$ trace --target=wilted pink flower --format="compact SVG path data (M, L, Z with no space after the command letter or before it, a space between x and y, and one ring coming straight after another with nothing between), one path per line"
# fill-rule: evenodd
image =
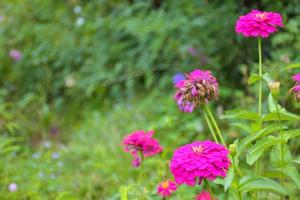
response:
M181 111L188 112L192 112L195 107L201 104L207 103L207 102L218 98L218 86L217 79L212 75L210 71L203 71L199 69L197 69L186 75L186 79L184 80L179 81L175 86L177 89L176 95L174 97Z
M177 184L186 184L194 187L196 181L198 180L198 184L201 184L202 179L207 179L211 181L215 180L218 176L225 177L228 169L231 163L228 157L229 151L222 145L221 145L208 140L204 141L196 141L190 144L185 145L180 147L176 149L171 160L170 169L174 177Z
M19 50L13 49L14 50L10 50L9 54L10 58L11 58L15 61L17 62L17 61L21 60L22 56L21 52Z
M298 102L300 103L300 81L299 83L300 74L297 74L293 76L292 79L297 82L296 83L290 90L290 93L293 94L293 95Z
M18 187L16 183L10 183L8 187L8 190L11 192L16 192L18 189Z
M296 74L295 75L291 77L296 83L300 83L300 73Z
M142 130L138 131L136 131L124 137L123 141L124 151L132 154L134 158L133 165L135 167L139 166L141 161L139 157L139 153L142 153L144 157L147 157L152 156L161 152L162 152L163 148L161 147L159 143L156 139L152 138L154 132L153 130L146 132Z
M196 200L212 200L212 199L209 192L207 191L203 191L196 196Z
M171 195L172 193L176 191L177 187L175 182L170 180L166 180L168 181L165 181L159 184L157 188L157 193L163 197L167 197Z
M265 37L263 38L269 37L270 34L277 31L277 27L283 27L282 18L280 14L278 13L272 12L268 12L256 10L252 10L251 12L245 15L239 17L238 21L236 23L236 28L235 26L236 33L238 33L242 34L246 37Z

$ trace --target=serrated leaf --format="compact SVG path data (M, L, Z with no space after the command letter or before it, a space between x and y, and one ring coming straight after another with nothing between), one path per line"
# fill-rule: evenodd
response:
M259 74L251 73L251 74L247 81L249 85L253 84L258 81L261 80L261 76Z
M281 142L281 140L280 139L273 136L269 136L269 137L263 139L258 142L250 148L246 156L246 160L249 165L251 165L258 159L259 159L263 152L268 148L272 146Z
M259 190L268 191L280 194L287 195L288 193L288 191L281 185L275 181L271 179L263 177L247 177L247 179L244 179L240 181L240 186L239 190L242 191L255 191Z
M225 111L225 115L224 115L220 118L227 119L231 119L229 118L238 119L246 119L250 120L257 121L257 120L259 117L257 113L245 110L235 109L237 110L233 110Z

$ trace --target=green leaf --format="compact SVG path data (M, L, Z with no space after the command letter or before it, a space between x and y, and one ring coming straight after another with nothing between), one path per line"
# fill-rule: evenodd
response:
M66 191L61 193L54 199L57 200L79 200L73 196L71 192L68 192Z
M225 111L225 115L224 115L220 118L227 119L231 119L229 118L238 119L245 119L250 120L257 121L257 120L259 117L257 113L245 110L236 109L234 110Z
M297 186L299 190L300 188L300 175L296 167L292 166L290 166L285 168L284 167L283 173L290 177Z
M224 189L226 193L227 190L231 185L235 175L234 168L232 167L228 170L227 175L224 180Z
M275 145L272 149L270 155L270 160L274 167L279 168L280 168L282 163L284 167L290 165L293 159L292 155L287 144L283 144L281 145ZM282 157L281 159L282 153L281 153L283 149L283 164L282 162Z
M239 142L238 150L238 154L240 154L242 150L252 142L258 139L259 138L266 136L281 129L285 129L288 127L284 126L282 127L276 123L277 124L270 124L261 130L252 135L250 135L246 137Z
M277 108L279 111L281 108L282 107L278 104L277 103L274 99L271 93L270 93L268 97L268 107L270 112L277 112ZM278 106L278 108L275 107Z
M297 63L290 65L282 69L283 70L292 69L296 68L300 68L300 63Z
M299 164L300 164L300 157L299 157L294 160L293 161L294 163Z
M265 81L268 82L274 81L273 80L268 73L264 73L266 74L262 74L264 75L262 76Z
M282 133L284 136L284 140L287 141L295 137L296 137L300 136L300 129L293 129L291 130L283 131L283 133Z
M127 200L128 198L127 199L128 187L126 186L121 186L120 188L120 192L121 200Z
M246 123L238 122L234 122L236 123L231 123L231 126L239 128L242 130L243 130L248 133L251 133L252 132L252 128Z
M258 159L259 159L263 152L268 148L272 146L281 142L281 140L280 139L273 136L269 136L269 137L263 139L258 142L250 148L247 154L246 159L247 163L250 165L251 165Z
M287 111L286 109L282 108L281 108L279 112L280 114L280 119L286 121L295 121L300 120L300 116L293 113ZM277 121L278 119L278 115L276 111L265 115L263 115L263 121Z
M281 185L275 181L271 179L263 177L249 177L249 176L240 180L240 186L239 190L242 191L254 191L259 190L268 191L280 194L287 195L288 193L286 189Z
M250 85L260 80L261 80L261 78L259 74L251 73L250 78L249 76L247 83L248 81L249 86Z

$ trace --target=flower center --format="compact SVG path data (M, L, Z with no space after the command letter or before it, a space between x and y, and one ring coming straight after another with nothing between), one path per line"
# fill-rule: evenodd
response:
M192 146L192 148L193 152L198 154L202 153L202 152L204 148L200 145L196 146Z
M266 18L266 13L262 12L263 13L257 13L256 16L258 19L262 19L262 20Z
M169 183L166 181L167 182L163 182L161 186L162 186L163 189L167 189L169 187Z

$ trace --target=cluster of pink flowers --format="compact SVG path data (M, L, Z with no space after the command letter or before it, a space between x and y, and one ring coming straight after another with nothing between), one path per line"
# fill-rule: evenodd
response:
M190 144L187 144L176 149L171 160L170 169L174 177L177 184L186 184L193 187L198 179L198 184L201 184L202 179L207 179L211 181L215 180L218 176L225 177L228 169L231 163L228 157L229 151L222 145L215 143L211 141L207 140L208 141L196 141Z
M192 143L181 146L175 150L170 162L170 170L174 177L175 181L167 180L160 183L157 187L157 193L164 198L169 196L177 190L177 185L185 184L189 186L193 186L197 184L201 184L203 179L213 181L218 177L226 177L229 168L231 164L229 157L230 151L223 145L207 140L203 141L196 141ZM192 112L196 107L214 100L218 99L219 92L217 79L208 71L197 69L185 75L178 73L172 78L176 89L176 93L174 97L181 111L186 112ZM254 10L249 13L239 18L236 24L236 32L242 34L247 37L269 37L271 33L276 32L278 27L283 27L282 18L280 14L272 12L267 12ZM152 156L161 152L162 148L157 140L152 138L154 131L144 132L146 131L136 131L124 137L123 144L124 150L132 154L134 158L133 162L133 166L139 166L141 162L142 157L147 157ZM300 103L300 74L296 74L291 78L297 83L290 91ZM203 191L194 198L197 200L212 200L213 198L208 191ZM279 87L279 83L273 83L272 87ZM189 49L189 52L194 55L194 49Z
M153 130L146 132L142 130L138 131L136 131L126 136L123 140L124 151L127 152L131 153L134 158L133 162L133 166L137 167L139 166L141 162L141 158L139 154L139 153L144 157L149 157L157 154L161 152L162 152L163 148L161 147L159 143L156 139L152 138L154 132Z
M295 84L293 88L291 88L290 92L294 95L295 99L300 103L300 73L297 74L296 73L293 77L292 75L292 78L295 82Z
M197 69L186 75L186 79L178 82L175 86L177 90L174 98L176 100L180 110L184 112L192 112L198 105L206 103L214 99L217 99L219 94L218 89L218 83L216 78L212 75L210 71L205 71Z
M157 193L163 197L167 197L171 195L171 194L177 190L177 187L175 182L170 180L168 180L163 182L162 182L158 185L157 189Z
M237 21L235 29L237 33L241 33L242 34L246 37L263 37L265 38L270 36L270 34L277 31L277 27L283 27L282 18L280 14L278 13L272 12L268 12L256 10L252 10L251 12L245 15L239 17L238 21Z

